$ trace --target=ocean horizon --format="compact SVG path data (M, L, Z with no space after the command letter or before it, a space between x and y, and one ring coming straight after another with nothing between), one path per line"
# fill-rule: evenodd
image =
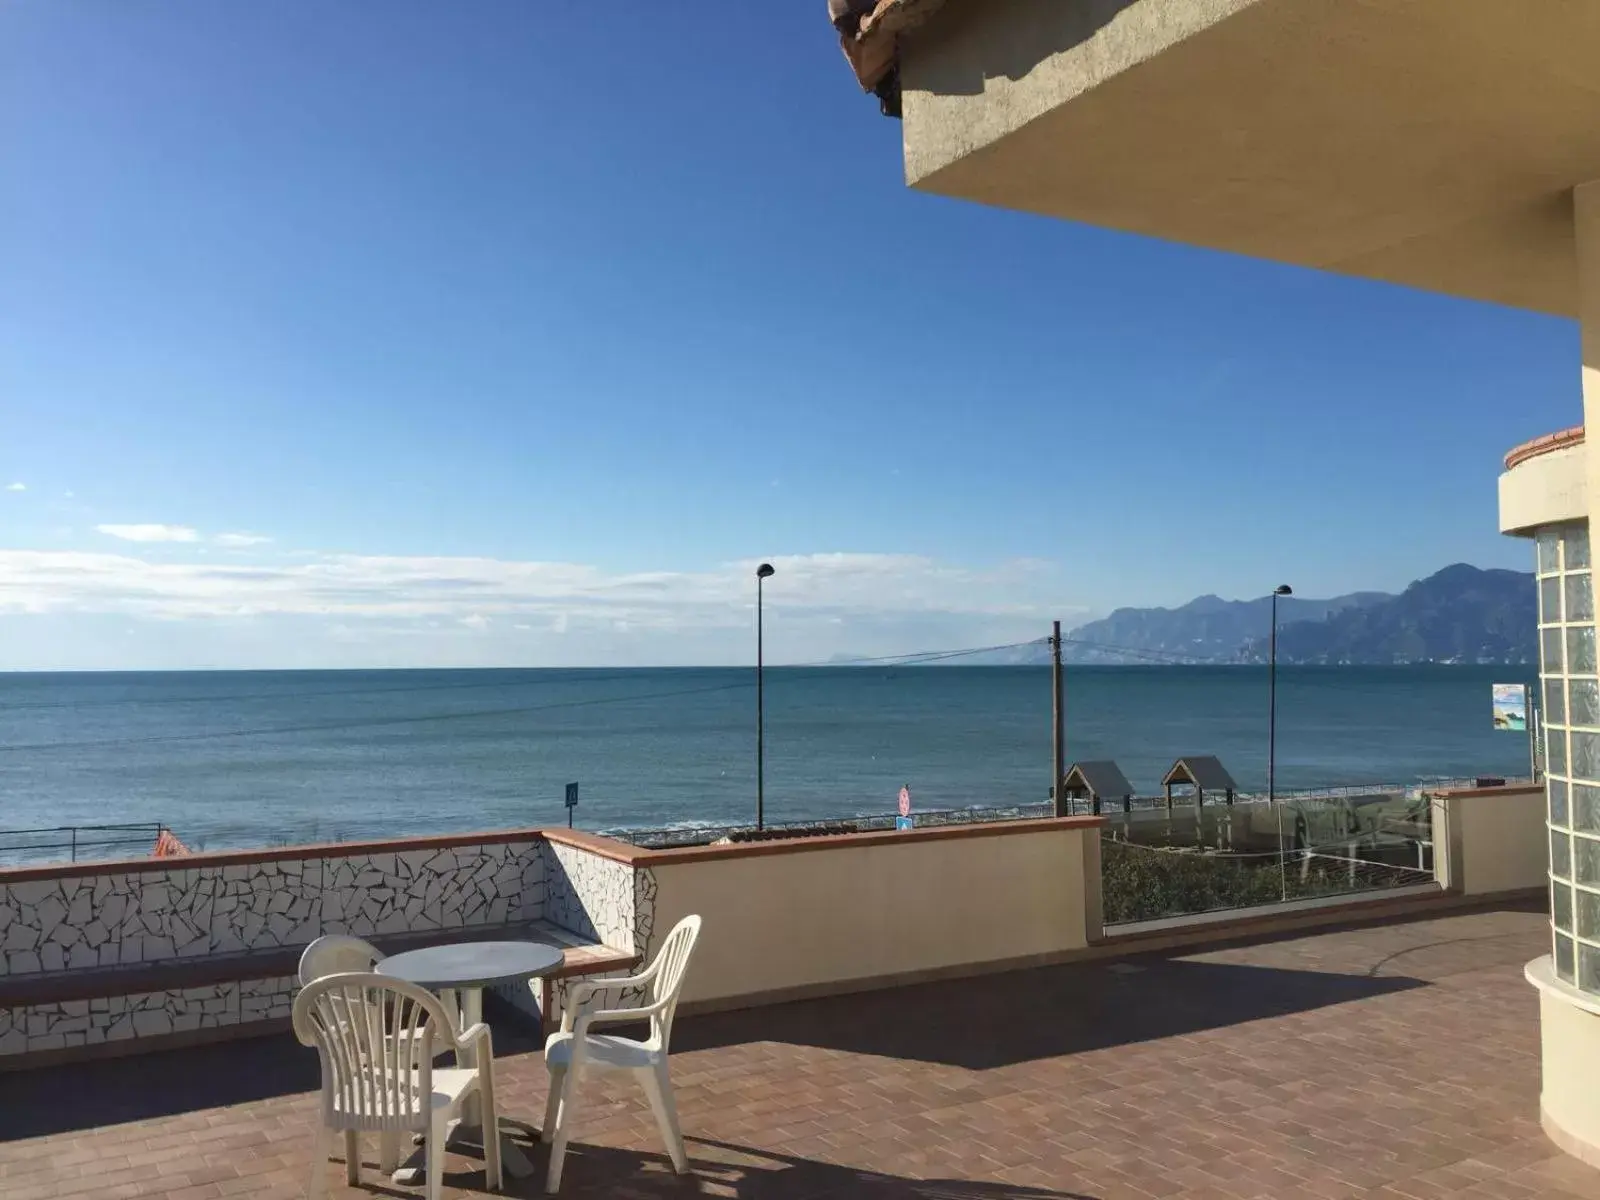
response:
M575 824L588 829L720 826L752 821L755 801L755 680L750 667L419 669L299 671L21 672L0 674L0 829L160 821L196 849L566 823L565 786L579 783ZM768 667L766 674L766 816L772 822L887 813L906 784L918 811L1041 803L1050 788L1050 678L1047 666L939 666ZM1442 777L1527 774L1528 737L1492 727L1491 683L1535 681L1532 666L1279 667L1277 785L1281 790L1368 784L1411 785ZM1222 666L1068 666L1066 673L1067 759L1116 758L1140 794L1155 794L1165 769L1181 754L1216 754L1247 792L1265 787L1268 677L1263 666Z

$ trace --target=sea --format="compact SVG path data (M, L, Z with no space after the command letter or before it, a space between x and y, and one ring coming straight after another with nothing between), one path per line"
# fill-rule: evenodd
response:
M715 827L754 820L756 792L756 689L753 669L295 671L0 674L0 830L132 822L163 822L195 850L567 823L566 788L578 784L574 823L585 829ZM888 813L905 785L918 811L1043 802L1051 777L1051 687L1048 667L855 666L836 668L769 668L765 675L765 811L770 822ZM1534 667L1279 667L1276 786L1287 789L1373 784L1412 785L1443 777L1528 774L1527 734L1493 729L1491 683L1534 681ZM1066 760L1115 758L1140 794L1156 794L1165 769L1182 754L1217 754L1246 792L1265 787L1268 742L1268 678L1261 667L1067 667Z

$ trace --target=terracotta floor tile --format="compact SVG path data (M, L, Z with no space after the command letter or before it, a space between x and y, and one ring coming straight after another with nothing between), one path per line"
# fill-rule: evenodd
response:
M595 1077L587 1088L562 1193L572 1196L902 1200L1397 1200L1600 1197L1600 1173L1558 1152L1538 1130L1538 1001L1520 971L1547 943L1541 914L1510 910L1320 933L1206 952L1141 956L1137 974L1114 973L1098 962L680 1020L672 1062L694 1175L672 1175L652 1120L632 1080ZM0 1110L21 1115L0 1144L0 1194L8 1200L66 1197L267 1200L301 1196L309 1179L315 1056L283 1037L0 1077ZM501 1112L530 1131L543 1116L546 1079L536 1041L497 1021L497 1079ZM482 1164L453 1154L446 1162L447 1195L480 1195ZM371 1165L361 1190L346 1189L340 1162L325 1164L330 1200L380 1195ZM536 1173L507 1187L508 1196L540 1196L546 1148L528 1142Z

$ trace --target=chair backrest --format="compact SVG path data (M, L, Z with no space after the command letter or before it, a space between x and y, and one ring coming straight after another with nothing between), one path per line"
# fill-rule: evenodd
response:
M429 1126L433 1045L451 1035L451 1021L439 999L415 984L372 973L337 973L313 981L296 996L292 1018L296 1038L319 1051L322 1081L322 1115L324 1124L341 1129L374 1130L425 1130Z
M701 918L697 915L689 915L680 920L668 934L655 959L656 973L651 984L650 1003L664 1003L662 1009L651 1017L651 1041L664 1052L668 1051L673 1018L687 967L701 928Z
M298 973L299 983L303 986L328 975L370 971L385 956L369 943L353 936L331 934L319 937L307 946L299 960Z

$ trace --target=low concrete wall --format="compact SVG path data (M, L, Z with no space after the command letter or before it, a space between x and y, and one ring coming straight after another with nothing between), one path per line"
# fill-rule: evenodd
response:
M538 919L543 915L546 868L543 838L535 830L507 834L302 847L108 863L86 863L0 871L0 977L143 964L303 945L325 933L345 933L363 937Z
M1548 882L1548 845L1544 789L1535 785L1439 793L1432 800L1436 876L1441 884L1466 896L1544 888Z
M196 855L182 858L82 863L0 870L0 1062L8 1056L79 1049L149 1037L223 1035L228 1027L286 1019L297 988L291 965L299 949L324 933L344 933L367 938L479 931L544 919L617 949L632 951L636 940L635 872L627 860L596 853L580 834L564 845L564 831L516 831ZM533 1004L526 986L505 996L524 1008ZM177 982L150 983L152 970Z
M289 1016L296 988L292 965L299 948L326 932L376 937L453 932L492 936L499 926L542 919L646 960L679 917L700 912L706 927L684 993L688 1003L744 1004L1044 961L1081 951L1100 934L1099 818L1079 817L654 851L579 832L552 829L320 846L0 871L0 1063L21 1054L106 1052L135 1040L234 1036ZM526 987L511 1000L531 1004Z
M1099 818L1085 817L950 827L649 853L641 864L653 875L653 925L659 937L684 915L698 912L706 924L684 991L685 1003L724 1007L981 971L1000 965L1044 961L1084 950L1099 933Z

